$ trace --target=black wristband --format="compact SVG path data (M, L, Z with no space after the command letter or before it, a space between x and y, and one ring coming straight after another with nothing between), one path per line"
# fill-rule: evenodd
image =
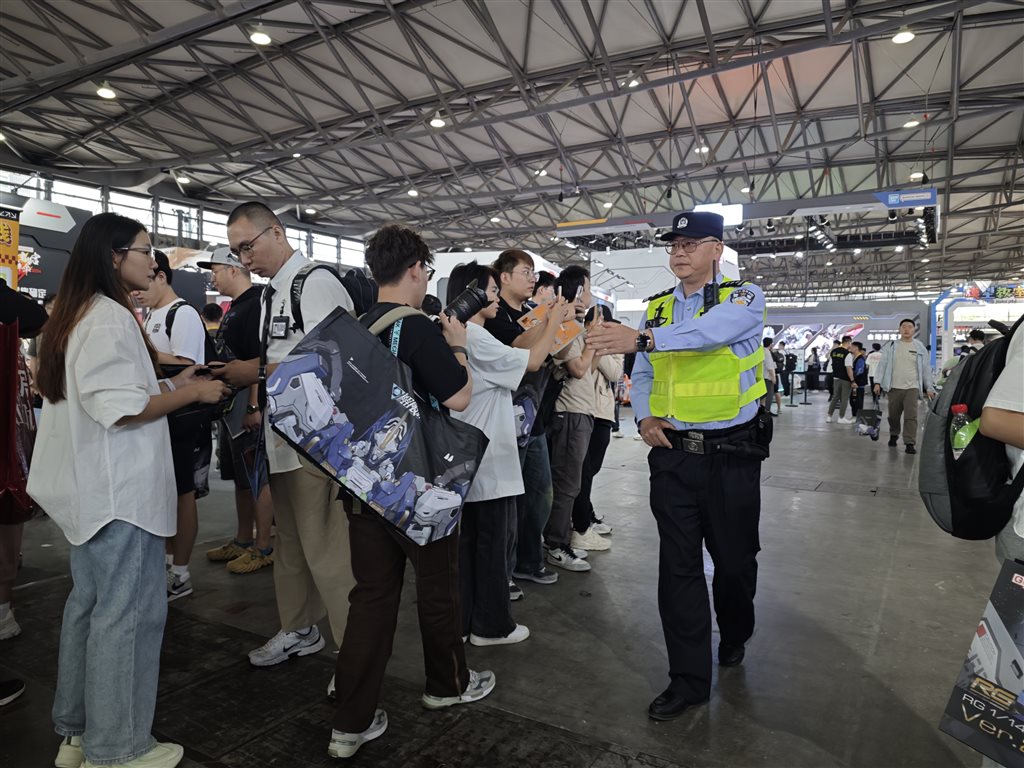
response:
M465 347L459 346L450 345L450 348L453 354L462 353L468 357L467 351Z

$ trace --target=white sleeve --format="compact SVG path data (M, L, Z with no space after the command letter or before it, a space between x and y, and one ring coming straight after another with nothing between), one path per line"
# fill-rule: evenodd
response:
M348 311L353 309L354 305L347 291L338 278L323 269L318 269L310 272L304 284L300 300L304 330L308 332L336 309L340 307Z
M106 429L112 429L122 417L139 415L146 407L150 398L147 377L141 365L151 365L139 328L126 325L93 326L83 336L82 345L67 372L74 377L82 407L89 417Z
M480 333L471 333L468 337L468 352L473 370L485 381L496 388L515 390L519 385L529 363L529 350L510 347L503 344L482 328Z
M205 327L199 314L191 305L180 305L175 314L170 339L171 354L190 360L197 364L205 364Z
M1005 366L992 388L986 401L985 406L1019 413L1024 411L1024 333L1019 328L1011 340L1007 352Z

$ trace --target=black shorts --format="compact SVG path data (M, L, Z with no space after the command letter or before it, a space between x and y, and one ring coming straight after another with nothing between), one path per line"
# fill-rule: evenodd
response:
M168 420L170 430L172 459L175 478L177 495L181 496L199 490L203 496L208 492L208 486L197 489L197 473L201 474L204 470L208 475L211 444L211 424L208 418L191 417L176 419L172 414Z
M222 480L233 481L236 490L242 490L251 491L250 482L246 472L242 452L244 442L252 448L252 436L242 435L236 440L230 439L228 427L223 421L219 424L218 453L220 464L220 475ZM263 451L262 465L266 466L265 448ZM263 472L261 472L261 487L267 482L262 478Z

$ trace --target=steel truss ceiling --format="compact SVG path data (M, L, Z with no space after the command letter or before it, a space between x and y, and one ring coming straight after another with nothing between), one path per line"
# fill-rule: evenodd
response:
M417 225L433 246L527 247L559 261L577 258L569 244L551 239L556 222L683 209L695 203L785 200L915 185L908 175L922 171L939 191L943 232L927 252L885 248L758 260L756 270L777 293L921 290L969 279L1020 277L1024 251L1024 2L692 0L192 0L158 4L139 0L5 0L0 11L0 112L6 143L0 146L0 163L220 206L258 196L282 211L318 210L309 221L343 235L361 235L390 220ZM864 240L905 226L880 213L834 215L832 226L839 242ZM766 233L759 222L751 238L790 237L804 226L795 220ZM271 46L255 46L247 38L256 25L272 36ZM890 37L905 25L917 35L909 45L894 45ZM119 95L113 102L98 98L95 87L105 80ZM187 187L175 184L173 171L193 179Z

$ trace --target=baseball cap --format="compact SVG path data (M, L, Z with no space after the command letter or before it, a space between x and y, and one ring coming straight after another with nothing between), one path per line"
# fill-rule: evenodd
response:
M230 253L230 247L224 246L214 250L209 260L196 262L197 266L204 269L211 269L213 265L221 265L240 268L244 268L240 261Z
M671 230L661 235L660 240L668 242L678 237L686 237L697 238L712 237L722 240L724 227L724 219L720 214L702 211L701 212L687 211L678 214L674 217Z

